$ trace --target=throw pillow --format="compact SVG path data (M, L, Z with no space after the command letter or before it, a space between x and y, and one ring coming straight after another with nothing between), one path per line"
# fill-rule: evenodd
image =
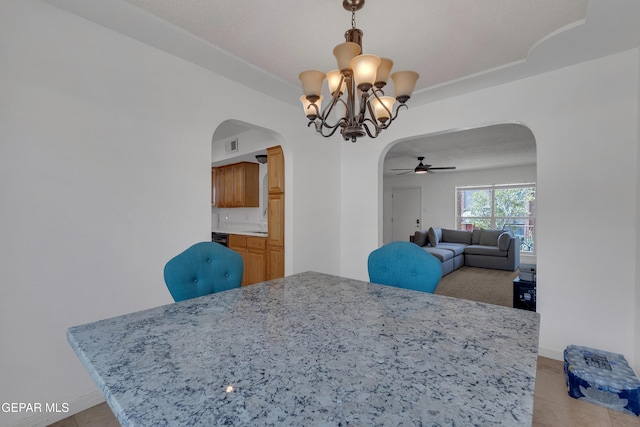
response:
M503 232L503 230L487 230L483 229L481 232L479 244L485 246L498 246L497 242L498 238Z
M432 226L428 231L428 240L431 245L435 247L439 243L438 234L433 228Z
M508 232L503 232L498 238L498 246L499 250L503 251L507 251L509 248L510 242L512 235Z
M428 232L424 230L419 230L415 232L414 237L414 243L420 246L425 246L428 242Z
M480 238L482 229L480 228L474 228L472 232L472 245L479 245L480 243Z
M468 232L469 231L460 230L442 229L442 242L453 243L471 244L472 240L472 233Z

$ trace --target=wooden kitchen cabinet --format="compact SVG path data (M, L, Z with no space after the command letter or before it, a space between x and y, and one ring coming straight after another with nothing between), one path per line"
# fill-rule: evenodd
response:
M266 242L266 238L249 236L247 238L248 264L248 268L246 269L247 279L247 284L259 283L267 280L267 263Z
M225 204L224 193L225 195L225 169L221 167L212 167L211 174L212 178L212 182L211 186L212 190L212 200L211 198L212 207L223 207Z
M269 280L284 277L284 247L271 245L268 245L267 254L268 263L267 274L267 280Z
M240 254L242 258L244 266L242 280L241 285L246 287L247 283L247 273L246 275L248 264L248 252L246 244L246 240L247 236L232 234L230 234L228 240L228 245L229 249L233 250Z
M268 167L267 173L268 177L268 227L267 250L267 275L268 279L284 277L284 238L285 222L284 218L285 206L284 165L284 158L282 148L279 146L267 148L267 153L268 159L267 163Z
M229 248L239 253L243 260L244 266L242 286L246 286L267 280L267 265L266 238L262 237L240 235L234 234L229 234Z
M268 244L283 247L284 245L284 193L279 193L271 194L268 195Z
M216 179L217 173L216 168L211 167L211 206L214 206L212 207L218 206L216 203Z
M267 148L268 163L267 161L268 169L268 193L284 193L284 158L282 150L280 146Z
M233 202L234 198L233 194L234 190L233 183L234 185L233 174L233 170L229 167L223 167L222 170L222 175L224 178L223 202L222 207L233 207Z
M215 200L211 202L213 207L259 207L259 163L241 162L220 167L212 168L212 186Z

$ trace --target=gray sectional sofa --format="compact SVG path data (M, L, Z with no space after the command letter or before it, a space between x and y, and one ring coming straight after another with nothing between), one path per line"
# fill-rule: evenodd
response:
M519 267L520 261L520 239L509 231L477 229L470 231L433 228L417 231L409 240L420 246L426 251L435 256L441 261L443 276L464 266L468 266L513 271Z

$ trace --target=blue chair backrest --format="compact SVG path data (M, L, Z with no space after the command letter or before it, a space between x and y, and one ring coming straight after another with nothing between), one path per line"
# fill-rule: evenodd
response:
M439 260L414 243L402 241L397 241L385 245L371 252L368 258L368 269L370 282L426 292L433 293L437 287L442 274L442 267Z
M164 278L169 291L176 302L234 288L240 287L243 275L243 261L241 255L226 247L214 242L201 242L193 245L167 262L164 269Z

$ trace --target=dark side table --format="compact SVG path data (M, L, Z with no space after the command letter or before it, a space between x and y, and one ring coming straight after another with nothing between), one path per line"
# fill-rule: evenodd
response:
M523 281L517 276L513 281L513 307L532 311L536 312L536 282Z

